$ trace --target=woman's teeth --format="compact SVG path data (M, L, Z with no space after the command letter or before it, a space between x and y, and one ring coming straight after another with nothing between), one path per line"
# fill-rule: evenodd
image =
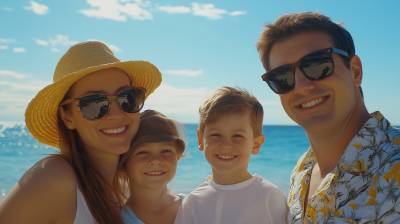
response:
M148 172L150 173L146 173L144 174L151 175L160 175L166 172Z
M235 156L221 155L216 155L220 158L225 159L231 159L235 157Z
M305 103L301 105L302 108L306 108L311 107L315 105L320 103L326 99L323 98L318 98L320 99L313 100L309 102Z
M126 128L124 125L123 127L116 129L105 129L101 130L101 132L109 134L117 134L123 132Z

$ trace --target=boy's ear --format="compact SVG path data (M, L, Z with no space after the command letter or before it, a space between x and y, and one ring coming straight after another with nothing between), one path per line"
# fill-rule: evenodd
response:
M201 130L197 129L198 144L198 147L200 151L204 151L204 149L203 140L201 136L200 131Z
M258 154L261 147L265 140L265 136L264 135L260 135L254 139L253 144L252 154L255 155L257 155Z
M182 156L178 156L177 159L177 161L179 161L181 157Z
M76 128L75 127L73 120L72 120L69 112L65 111L63 107L61 105L59 108L60 116L63 121L63 122L67 128L72 130Z

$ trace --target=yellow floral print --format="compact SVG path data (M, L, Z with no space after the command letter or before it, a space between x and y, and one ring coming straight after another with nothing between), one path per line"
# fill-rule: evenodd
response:
M358 203L353 201L353 202L348 205L354 210L358 207Z
M357 142L356 142L353 144L351 145L353 146L358 150L360 150L362 148L362 144Z
M356 172L361 172L366 171L366 168L364 164L364 160L362 157L361 160L356 160L356 164L354 164L354 167L353 167Z
M393 140L394 144L397 144L395 145L400 146L400 137L395 137Z
M398 181L397 182L397 186L400 186L400 173L399 175L400 167L400 163L396 163L392 168L390 171L391 172L386 173L383 178L386 180L390 180L390 179Z
M389 220L400 220L400 215L396 211L400 210L400 130L391 126L384 116L378 112L374 112L369 119L349 144L335 169L326 176L312 197L308 201L306 211L303 216L305 195L309 186L311 170L316 161L311 148L301 157L296 166L292 171L288 202L289 210L288 223L302 224L307 223L311 224L324 223L358 223L362 219L364 223L385 223Z

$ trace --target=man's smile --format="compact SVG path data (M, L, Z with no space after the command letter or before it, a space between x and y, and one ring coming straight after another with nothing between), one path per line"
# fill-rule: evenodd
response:
M322 103L326 101L326 100L331 97L329 95L327 96L317 97L303 101L300 103L296 104L295 108L302 109L314 108L318 106Z

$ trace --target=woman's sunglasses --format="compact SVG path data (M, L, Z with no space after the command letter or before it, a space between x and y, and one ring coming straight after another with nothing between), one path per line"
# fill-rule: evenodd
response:
M266 73L261 76L263 81L265 81L274 92L278 94L284 94L290 92L295 86L295 67L299 67L300 70L306 78L312 81L316 81L324 79L328 77L334 73L334 61L331 53L337 53L348 57L348 54L346 52L336 48L331 47L313 52L307 55L302 58L297 62L292 64L283 65L270 70Z
M114 98L120 109L127 113L134 113L139 112L142 108L144 104L145 98L145 90L138 88L132 88L123 90L114 96L109 96L104 94L98 93L94 93L88 94L72 99L68 99L62 102L60 106L66 105L76 101L76 105L78 106L80 112L86 119L91 120L96 120L106 116L111 108L111 102Z

